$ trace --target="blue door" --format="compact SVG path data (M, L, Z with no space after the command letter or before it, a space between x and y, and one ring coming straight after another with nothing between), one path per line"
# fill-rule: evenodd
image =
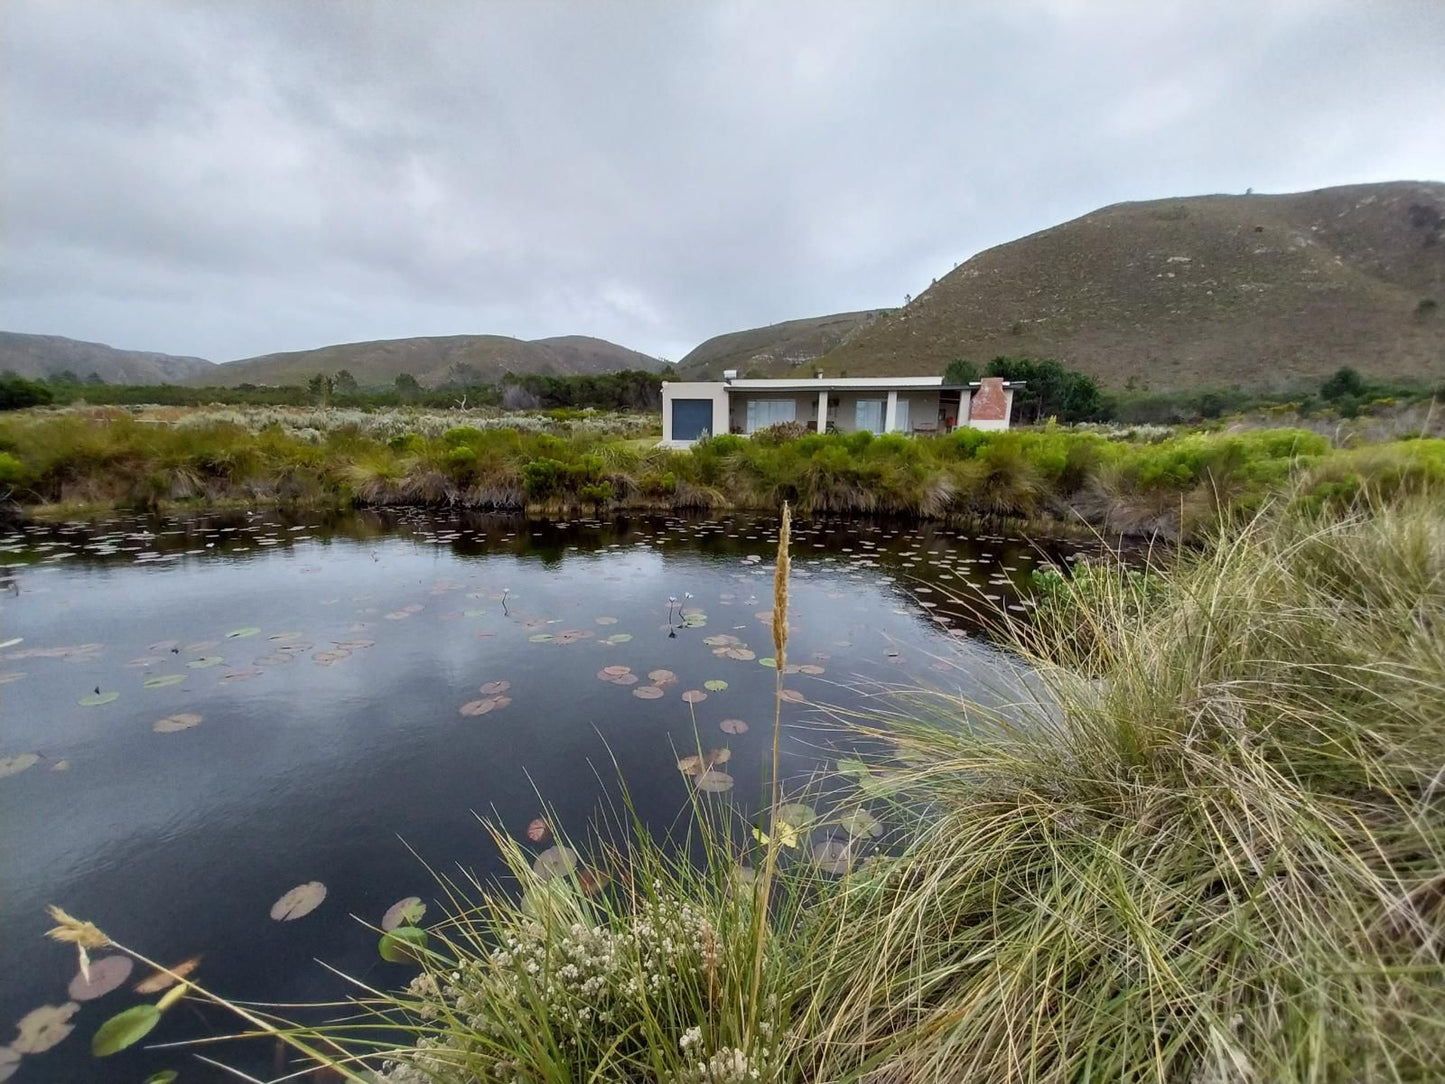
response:
M696 441L705 431L712 435L713 399L675 399L672 405L672 429L670 439L676 441Z

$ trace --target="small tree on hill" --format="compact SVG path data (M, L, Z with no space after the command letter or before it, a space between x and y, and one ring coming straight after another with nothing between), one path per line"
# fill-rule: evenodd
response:
M410 401L420 396L422 389L417 379L410 373L404 372L398 374L394 380L394 387L397 394L405 401Z
M1363 396L1367 390L1365 382L1359 373L1351 367L1346 366L1339 369L1321 386L1321 396L1328 401L1334 402L1349 397L1357 399Z
M967 385L978 378L978 366L968 359L960 358L954 358L947 366L943 375L945 385Z
M329 403L333 388L332 377L319 373L314 375L308 380L307 387L308 394L314 403L321 405L325 405Z
M346 368L336 372L332 377L333 389L339 394L354 394L358 389L358 383L355 377Z

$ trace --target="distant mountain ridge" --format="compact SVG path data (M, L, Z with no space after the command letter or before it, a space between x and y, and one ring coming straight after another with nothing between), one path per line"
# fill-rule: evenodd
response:
M887 315L830 351L816 363L828 372L859 376L940 373L955 356L983 363L999 355L1051 357L1097 378L1104 386L1167 390L1238 385L1253 389L1291 389L1317 382L1340 367L1349 365L1370 377L1435 381L1445 379L1445 183L1389 182L1277 195L1217 195L1117 204L980 253L940 279L904 308Z
M54 376L67 370L83 381L95 373L107 383L148 384L196 382L192 378L207 376L218 367L204 358L119 349L103 344L47 335L37 335L0 331L0 372L8 371L31 379Z

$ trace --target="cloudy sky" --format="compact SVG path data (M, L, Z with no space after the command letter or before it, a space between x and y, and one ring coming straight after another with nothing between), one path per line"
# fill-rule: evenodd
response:
M432 334L595 335L674 359L711 334L802 316L896 304L977 251L1116 201L1220 191L1284 191L1390 179L1445 179L1445 5L1435 0L973 3L684 3L320 2L4 0L0 7L0 327L222 359L345 341Z

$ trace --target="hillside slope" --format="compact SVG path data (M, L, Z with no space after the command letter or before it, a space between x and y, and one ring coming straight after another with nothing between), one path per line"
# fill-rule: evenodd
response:
M49 377L67 371L84 380L97 373L108 384L147 384L195 382L204 383L204 378L216 369L214 363L201 358L119 349L103 344L76 340L58 336L0 332L0 372L8 371L27 378Z
M508 372L560 375L599 374L628 368L662 371L662 361L603 340L578 335L531 341L490 335L467 335L439 337L419 337L333 345L305 351L271 354L219 365L205 382L226 386L248 383L276 385L303 384L317 373L330 375L345 368L363 386L390 386L398 375L407 372L429 387L449 383L492 383Z
M1234 385L1263 389L1310 385L1344 364L1380 378L1445 380L1445 183L1392 182L1281 195L1216 195L1114 205L979 254L949 273L916 299L830 351L819 363L827 372L857 375L933 374L957 356L983 363L1000 354L1055 357L1115 388L1130 383L1155 390Z
M680 378L691 380L718 379L724 369L737 369L740 374L756 368L770 375L784 375L832 350L890 310L880 309L795 320L719 335L704 341L678 362L677 371Z

